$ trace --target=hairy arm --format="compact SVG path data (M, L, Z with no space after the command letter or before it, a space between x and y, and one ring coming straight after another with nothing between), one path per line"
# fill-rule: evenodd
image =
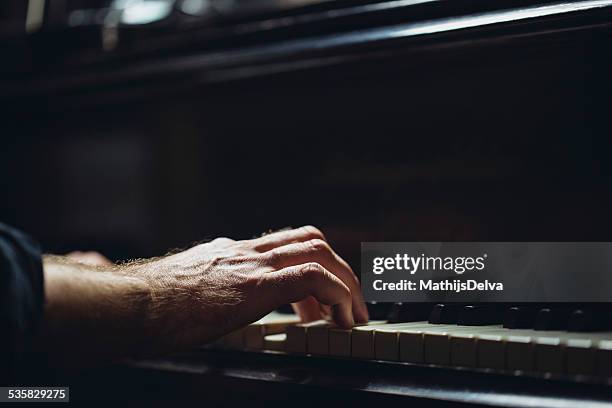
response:
M119 273L117 267L97 267L74 261L66 257L44 256L43 261L46 300L45 313L37 347L48 355L54 366L63 366L72 367L82 365L90 365L136 355L142 352L142 343L150 301L150 290L142 279Z
M212 341L229 332L256 320L284 304L291 303L305 321L323 318L327 311L340 327L350 327L356 322L367 322L368 316L357 280L349 265L333 251L320 231L313 227L304 227L293 230L282 231L252 240L236 241L223 237L170 256L122 265L89 265L61 257L48 256L44 260L45 286L47 302L43 327L39 342L40 348L53 358L58 366L87 365L129 357L144 356L183 350Z

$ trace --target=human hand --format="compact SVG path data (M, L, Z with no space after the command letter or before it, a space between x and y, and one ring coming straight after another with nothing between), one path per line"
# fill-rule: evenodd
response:
M143 280L151 291L151 302L148 314L148 331L171 341L180 348L205 343L256 320L284 304L296 302L295 308L304 320L321 319L321 304L330 306L333 319L341 327L351 327L356 322L367 322L368 316L358 281L349 265L332 250L322 233L314 227L308 226L296 229L281 231L251 240L236 241L226 238L219 238L165 258L128 265L123 272Z

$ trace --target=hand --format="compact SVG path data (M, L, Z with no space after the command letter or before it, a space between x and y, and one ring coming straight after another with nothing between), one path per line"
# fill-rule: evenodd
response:
M282 231L251 240L237 241L226 238L219 238L177 254L149 262L139 263L127 267L123 273L143 279L151 292L151 299L148 330L159 338L160 330L164 339L172 339L174 347L180 348L205 343L258 319L276 308L288 303L297 302L296 309L305 321L321 318L321 305L330 305L334 321L341 327L352 327L355 322L367 322L368 316L358 281L349 265L332 250L319 230L309 226L291 230Z

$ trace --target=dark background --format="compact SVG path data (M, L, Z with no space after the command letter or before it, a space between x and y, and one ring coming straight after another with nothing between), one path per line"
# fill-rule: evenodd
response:
M610 33L607 24L590 27L600 14L570 21L552 21L553 27L523 24L379 44L341 51L342 58L328 62L210 80L204 67L186 76L161 74L123 80L116 71L141 59L118 58L99 65L80 65L62 53L61 33L55 31L10 41L12 51L28 46L28 57L5 53L6 61L24 58L28 69L20 70L5 64L0 103L0 220L33 234L49 252L95 249L116 260L159 255L199 240L220 236L247 239L270 229L311 224L321 227L337 250L357 267L361 241L607 241L612 240L610 138ZM256 39L264 45L293 38L286 31ZM157 50L148 64L172 63L174 57ZM95 68L114 81L106 82L92 74ZM294 37L311 35L305 28L296 30ZM241 47L220 40L216 47ZM76 79L65 87L60 80Z

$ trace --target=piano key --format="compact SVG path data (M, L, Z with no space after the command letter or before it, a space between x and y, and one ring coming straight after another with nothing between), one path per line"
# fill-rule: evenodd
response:
M286 351L294 353L306 353L308 349L307 344L307 331L309 327L320 325L327 325L329 321L323 320L316 321L289 326L287 327L286 331L287 335L286 344Z
M506 352L507 368L512 370L535 371L546 373L553 373L586 374L588 370L593 371L594 367L588 369L584 368L590 365L588 361L592 352L589 347L585 347L591 336L585 333L571 333L559 331L547 331L525 330L520 333L516 331L506 339L507 348ZM583 359L585 361L577 361Z
M422 322L412 322L410 323L399 323L391 324L373 325L356 327L352 330L351 337L351 354L353 357L367 359L375 359L374 331L378 329L391 329L407 327L424 323Z
M245 348L244 343L244 328L241 328L230 333L224 336L218 340L215 344L220 347L235 350L242 350Z
M366 304L369 314L371 320L374 321L382 321L382 320L386 321L389 316L391 308L393 307L393 303L383 302L370 302Z
M434 327L434 325L429 324L422 327L417 326L411 329L404 330L400 330L398 338L399 342L399 358L401 362L420 363L425 363L424 346L424 339L423 334L426 329Z
M596 355L592 340L588 339L581 339L571 338L566 341L565 353L566 373L573 375L589 375L595 373L595 359Z
M318 321L309 323L286 326L287 335L267 333L263 338L263 349L280 351L284 350L295 352L372 359L470 367L532 371L547 373L578 375L599 375L612 376L612 333L603 333L547 331L528 329L507 329L498 325L480 326L464 326L449 324L434 324L424 321L404 323L389 323L377 321L348 330L338 328L326 321ZM283 324L269 318L252 325L258 329L246 328L230 334L223 340L227 343L233 343L233 348L244 347L247 333L260 333L264 322L271 323L269 331L282 330Z
M398 303L393 305L389 313L388 319L387 319L390 324L397 323L411 322L424 321L428 320L433 305L429 303Z
M383 329L388 324L382 324L380 325L373 325L358 327L354 328L351 333L351 356L358 358L369 359L375 359L374 332L377 328Z
M286 333L280 333L278 334L272 334L265 336L264 341L264 350L281 351L285 351L285 348L287 336Z
M492 325L501 323L502 318L502 314L500 313L499 306L482 304L484 305L469 305L465 306L461 309L457 323L458 325L469 326L479 326Z
M605 377L612 378L612 340L603 340L598 342L597 346L596 355L596 374L601 377Z
M477 333L486 332L500 328L502 326L477 326L479 327L467 326L448 325L437 328L426 329L423 334L424 354L425 363L444 365L450 365L458 359L453 360L451 356L452 350L452 338L458 335L460 339L467 340L462 335L466 333L473 336ZM461 340L459 340L459 344L455 345L456 351L461 348ZM465 360L471 360L475 359L475 354L473 358L468 356ZM457 360L461 361L462 357Z
M450 365L450 352L449 333L445 331L439 332L423 332L423 341L424 359L425 363L444 365Z
M564 369L564 351L565 343L568 333L557 331L546 331L503 329L499 331L485 334L479 338L479 365L484 368L503 368L501 354L505 356L505 367L512 370L535 371L554 373L562 373Z
M423 339L424 361L426 363L442 365L451 365L451 353L450 338L452 334L457 334L465 332L472 332L479 328L453 325L445 325L441 326L433 326L435 327L423 331Z
M450 356L450 361L451 365L461 367L477 367L477 352L475 335L472 333L466 332L464 333L456 333L451 336L449 340Z
M428 324L419 325L409 328L399 330L399 340L400 354L399 352L400 361L415 363L423 363L427 362L436 363L440 363L434 351L430 348L428 360L425 356L425 333L432 334L442 332L447 332L451 330L459 331L464 330L474 330L474 327L461 327L454 325L438 325ZM437 339L446 341L448 339Z
M482 368L532 371L535 365L535 361L533 345L533 335L535 332L531 329L513 329L501 328L496 330L484 331L476 334L477 362L477 367Z
M546 330L550 331L555 330L564 330L567 326L569 315L569 309L562 307L555 307L551 308L542 308L537 314L534 324L534 330Z
M307 331L307 352L311 354L318 355L329 355L329 330L334 327L333 323L329 323L327 324L315 325L308 328Z
M533 366L531 370L544 373L560 374L565 373L574 375L581 374L589 374L595 371L595 350L593 350L594 345L598 340L612 338L612 333L578 333L558 331L543 331L531 330L524 332L531 337L532 343L532 347L523 346L521 352L533 352ZM524 360L523 365L527 365L530 363ZM515 367L509 366L513 370ZM530 369L527 366L525 370ZM509 343L509 346L514 345Z
M421 327L421 325L428 326L428 322L414 322L414 324L410 324L393 327L387 327L375 330L374 334L375 354L375 358L379 360L395 361L399 361L400 358L399 353L399 334L400 330L409 328L412 329Z
M500 369L504 369L506 366L506 343L503 336L499 334L482 334L477 336L477 367L481 368Z
M507 362L507 346L508 338L514 334L522 334L522 330L514 330L506 329L500 326L481 326L477 328L473 326L472 331L467 331L452 334L450 339L451 349L451 363L455 365L459 364L463 366L498 369L502 369L506 368Z
M273 312L244 328L244 347L248 349L257 350L264 348L264 339L267 334L277 334L285 331L289 325L294 325L300 322L299 316L292 314L284 314Z
M612 321L609 317L611 311L609 305L599 307L583 308L572 310L568 319L567 330L573 332L587 332L602 331L612 329Z
M565 373L572 375L598 375L598 362L599 358L598 351L602 342L605 349L605 343L612 340L612 332L587 333L583 332L570 332L562 334L562 342L564 343L565 359Z
M510 329L521 329L532 328L534 324L536 316L536 311L533 307L527 306L514 306L507 309L505 315L503 327Z
M429 323L436 324L452 324L457 323L459 312L463 305L455 304L436 304L432 309L429 318Z
M509 335L506 340L506 360L507 368L511 370L518 370L527 372L534 371L535 365L535 356L534 345L532 341L532 337L528 335Z
M551 335L535 337L535 368L538 372L561 374L564 370L564 365L563 360L564 354L561 339L559 336L555 336L551 334Z
M395 361L399 361L399 334L397 330L384 329L377 330L374 336L375 348L375 358L379 360Z
M351 345L352 329L330 328L328 333L329 339L329 354L334 356L349 357L351 356ZM372 320L365 325L373 326L376 325L382 325L386 324L386 321Z
M333 356L347 357L351 357L351 336L352 330L348 329L333 328L329 330L329 354Z

